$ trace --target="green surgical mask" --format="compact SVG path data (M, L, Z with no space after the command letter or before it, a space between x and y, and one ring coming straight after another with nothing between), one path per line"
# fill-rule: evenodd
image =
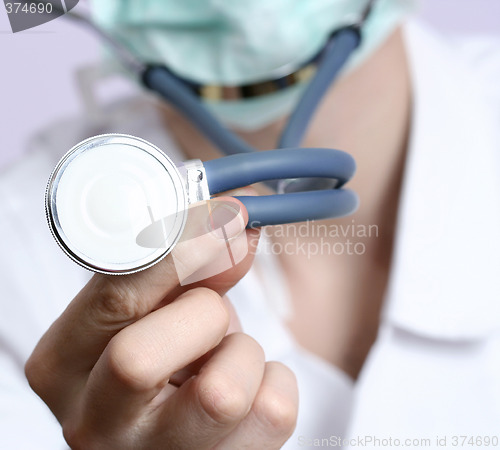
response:
M144 61L163 64L179 75L202 84L230 86L256 83L275 78L275 73L285 69L296 70L318 53L333 31L356 20L366 4L366 0L146 0L139 1L126 0L93 1L94 20L126 43ZM206 101L206 105L223 122L232 127L249 130L260 128L290 113L298 102L305 82L277 92L245 100ZM376 0L371 16L363 29L363 42L348 64L346 71L359 64L372 53L412 8L413 0Z

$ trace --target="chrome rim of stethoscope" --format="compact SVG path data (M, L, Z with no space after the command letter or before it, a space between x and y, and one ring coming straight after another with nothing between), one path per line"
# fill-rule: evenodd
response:
M183 178L174 163L157 147L142 139L122 134L108 134L92 137L78 144L65 154L51 174L46 191L45 204L48 223L55 240L69 257L80 265L92 271L109 274L126 274L141 271L157 263L169 253L179 240L185 225L187 213L187 201ZM104 221L115 220L115 230L107 222L103 224L88 218L93 215L88 211L88 196L92 194L92 190L96 191L93 198L97 200L98 208L115 207L112 202L117 199L121 206L135 211L131 214L121 211L114 215L115 219L107 219L114 214L106 214ZM161 225L164 239L160 248L147 248L137 244L136 237L142 229L156 221ZM98 148L101 161L103 149L108 149L109 158L113 163L113 170L93 164L93 154ZM122 189L109 183L101 194L97 183L111 173L114 177L111 183L132 184L132 195ZM117 222L123 216L130 221L131 230L123 230L124 225ZM147 182L142 184L135 181L145 175ZM127 152L135 157L128 161L123 156ZM142 161L145 167L137 167L136 161ZM98 198L107 191L109 198ZM119 152L122 157L118 159L112 157Z

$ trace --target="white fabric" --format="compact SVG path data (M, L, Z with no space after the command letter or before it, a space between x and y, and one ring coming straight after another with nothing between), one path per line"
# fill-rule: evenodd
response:
M369 435L397 439L431 439L430 448L438 448L436 437L446 438L447 448L453 448L453 436L499 436L500 429L500 241L497 234L500 229L500 86L500 54L498 42L479 40L460 45L449 46L424 29L410 23L406 28L406 40L413 79L414 103L411 139L400 208L394 264L380 334L357 383L349 436L357 448L357 437Z
M498 294L500 290L500 240L495 238L500 226L500 203L492 201L492 195L500 192L500 143L498 139L499 104L485 104L491 95L490 89L475 78L475 67L471 70L469 61L456 58L457 54L431 36L409 25L407 29L407 40L414 81L414 118L399 220L398 242L387 314L392 321L431 337L453 339L476 338L484 336L499 327L500 305ZM451 114L450 105L456 108Z
M483 40L463 47L450 47L419 25L409 24L405 32L413 79L415 104L410 147L401 203L394 264L380 335L356 384L339 370L297 346L281 318L286 311L286 290L280 293L278 281L269 289L270 280L281 280L279 268L264 257L230 293L245 331L257 338L269 359L282 360L296 372L300 391L300 409L297 429L285 448L303 448L334 436L357 438L367 435L383 438L433 438L431 448L437 448L436 436L446 436L451 449L451 435L500 435L500 306L499 265L500 193L497 174L500 155L500 46ZM31 151L21 163L0 174L0 276L2 289L0 300L0 448L56 449L65 447L59 426L43 403L31 392L24 379L22 366L39 338L91 275L71 262L54 243L45 223L43 196L46 182L58 158L80 139L103 132L122 132L139 135L180 158L151 105L151 98L128 101L109 110L99 128L87 122L72 121L56 126L34 138Z

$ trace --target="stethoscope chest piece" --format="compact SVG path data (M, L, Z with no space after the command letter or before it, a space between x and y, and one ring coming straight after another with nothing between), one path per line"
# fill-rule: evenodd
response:
M74 261L92 271L115 274L131 273L148 268L168 254L178 241L184 228L187 212L187 201L183 178L173 162L155 146L144 140L127 135L109 134L90 138L73 147L61 160L50 177L46 194L46 209L48 222L56 241ZM146 229L154 229L156 234L153 245L142 242L140 237Z

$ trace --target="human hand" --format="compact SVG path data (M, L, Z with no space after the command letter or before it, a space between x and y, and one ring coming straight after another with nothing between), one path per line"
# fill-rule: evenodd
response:
M263 351L257 342L241 332L227 333L228 328L238 328L225 294L250 268L258 234L255 230L243 230L248 217L240 203L240 213L227 228L232 248L249 245L250 251L241 263L223 273L189 286L180 285L174 265L181 263L185 273L193 273L213 263L227 251L227 241L210 232L190 248L188 239L176 256L176 264L170 255L149 270L126 276L95 275L75 298L42 338L26 365L26 375L34 391L44 400L60 422L67 442L73 449L132 449L279 448L292 433L297 415L297 390L294 376L288 368L277 362L265 362ZM186 232L196 235L200 222L187 220Z

